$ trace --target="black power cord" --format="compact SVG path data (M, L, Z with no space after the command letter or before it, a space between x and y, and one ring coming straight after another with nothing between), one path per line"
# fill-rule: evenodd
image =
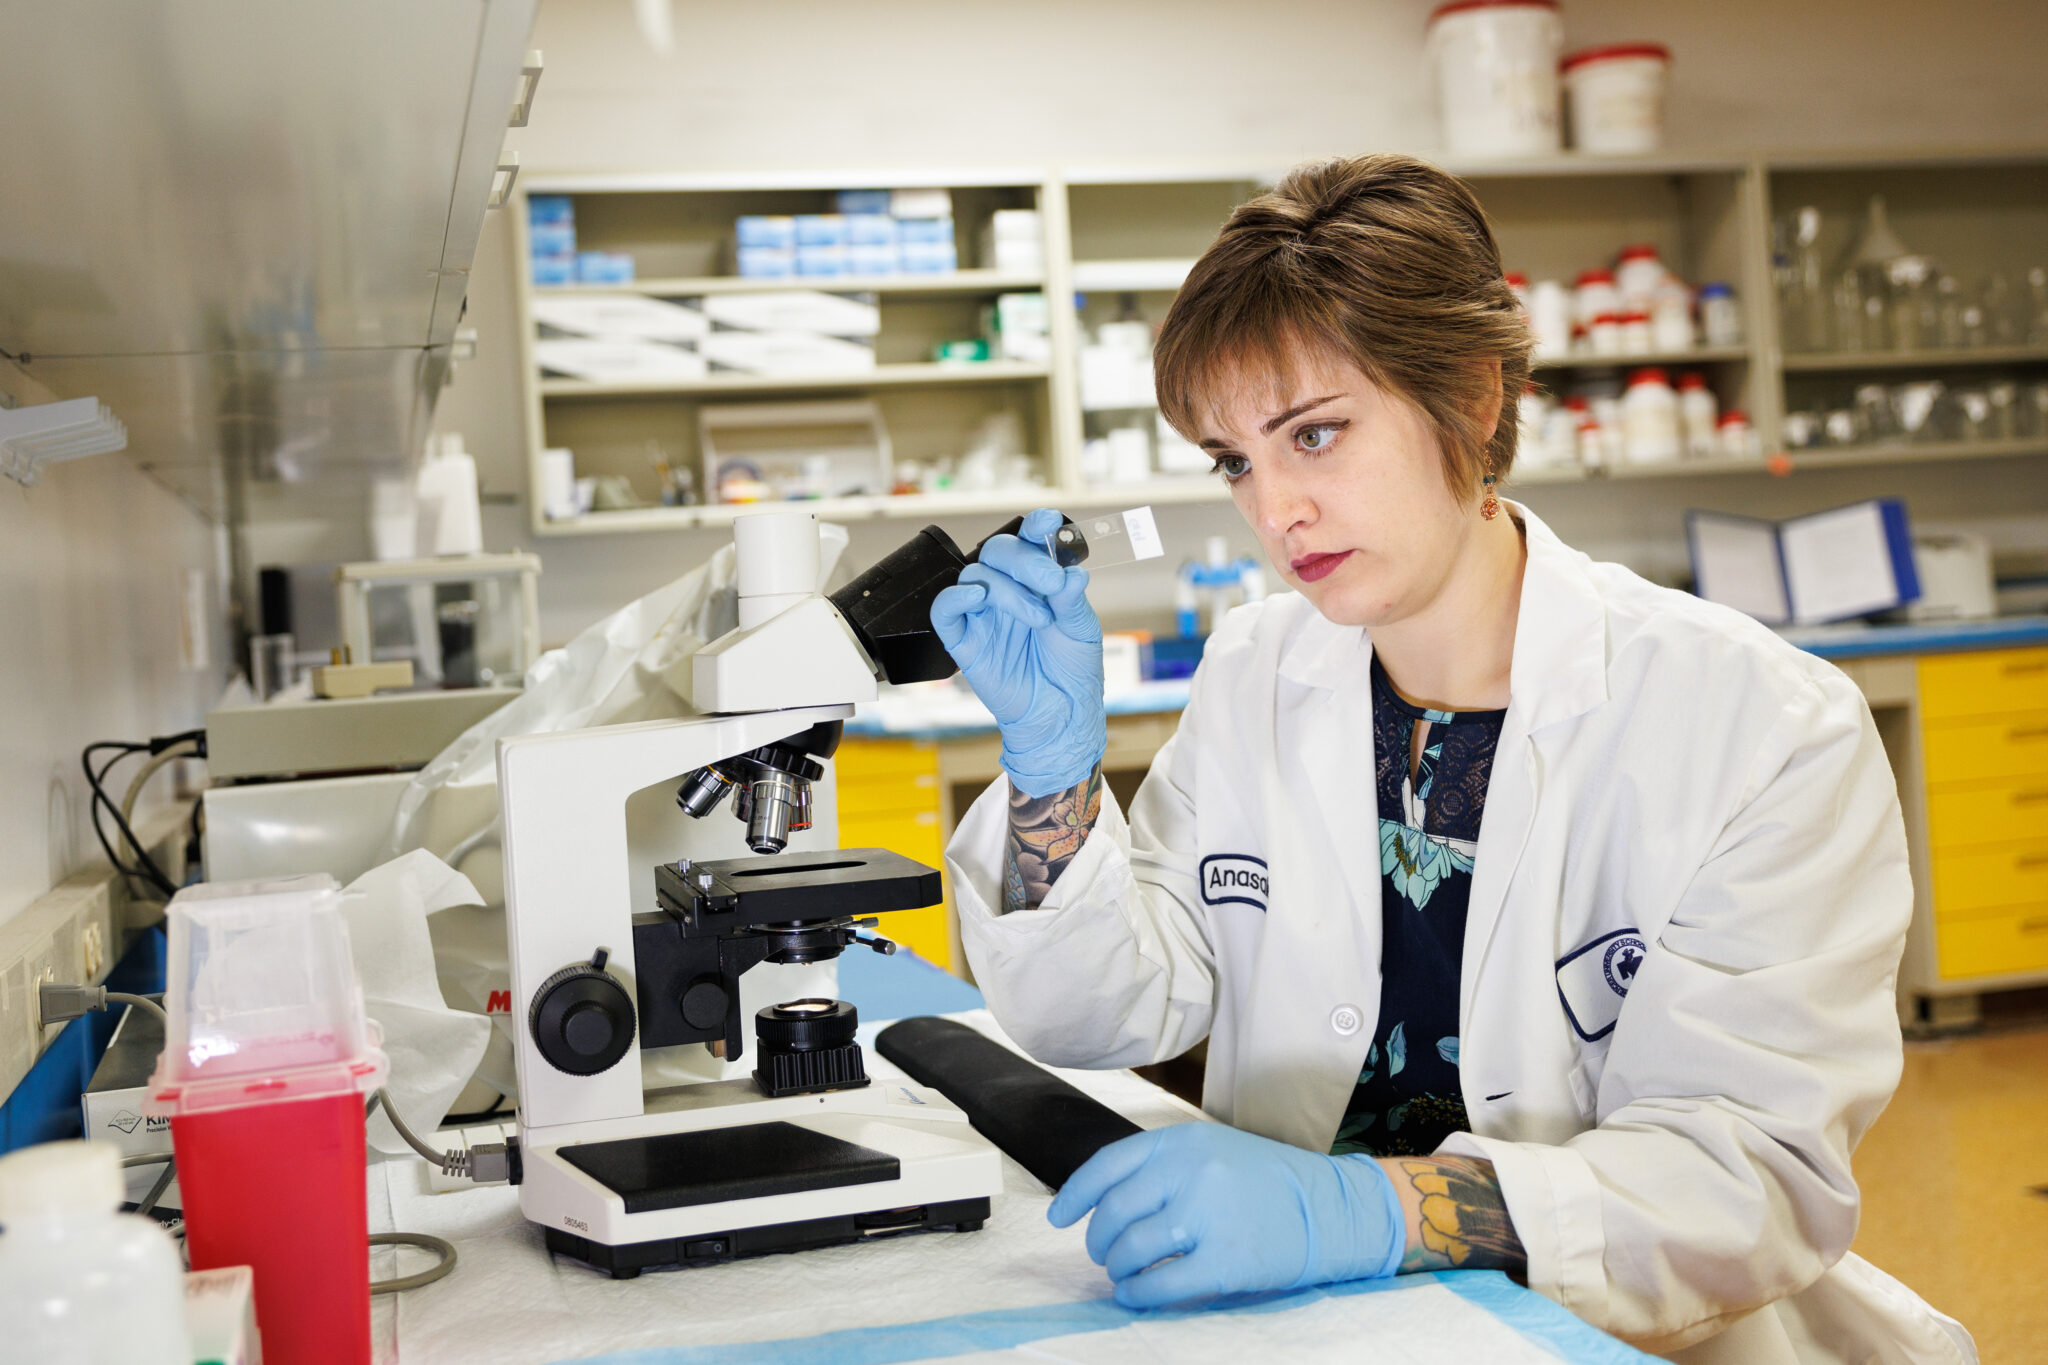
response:
M125 876L145 880L169 897L180 889L153 859L116 802L107 792L104 784L114 768L128 757L140 754L155 756L180 745L193 745L193 756L204 757L206 752L204 729L195 729L173 735L154 738L143 744L129 741L102 741L87 745L81 756L81 766L92 794L91 815L95 835L111 865ZM118 856L102 822L102 813L110 817L125 846L136 856L132 866ZM112 750L112 756L95 766L95 755Z

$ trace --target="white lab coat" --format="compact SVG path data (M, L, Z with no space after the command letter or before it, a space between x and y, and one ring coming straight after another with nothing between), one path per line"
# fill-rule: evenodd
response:
M1519 506L1529 545L1506 713L1490 780L1469 903L1461 986L1461 1082L1472 1128L1441 1149L1493 1161L1537 1291L1644 1348L1715 1362L1973 1362L1969 1337L1895 1281L1848 1253L1859 1212L1849 1153L1889 1099L1902 1069L1893 984L1913 901L1894 780L1865 701L1845 676L1744 617L1578 554ZM991 1009L1010 1035L1048 1064L1113 1068L1167 1059L1209 1039L1204 1109L1219 1120L1312 1150L1328 1150L1363 1063L1379 1008L1380 878L1367 631L1333 625L1292 593L1234 611L1210 642L1181 722L1125 816L1106 792L1099 822L1040 910L998 915L1009 785L1000 779L963 820L947 853L965 948Z

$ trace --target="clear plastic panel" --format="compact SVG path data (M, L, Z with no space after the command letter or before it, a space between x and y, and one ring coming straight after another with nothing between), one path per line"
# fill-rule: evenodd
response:
M373 1088L386 1068L352 962L339 889L331 876L320 874L283 879L203 884L180 891L168 908L167 1039L150 1087L157 1112L170 1114Z

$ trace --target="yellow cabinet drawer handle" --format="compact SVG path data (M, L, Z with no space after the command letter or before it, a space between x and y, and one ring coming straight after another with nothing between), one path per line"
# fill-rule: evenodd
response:
M2048 801L2048 790L2031 790L2015 792L2012 797L2013 804L2018 805L2040 804Z
M2009 741L2036 740L2048 739L2048 726L2034 726L2030 727L2017 727L2008 732Z
M2021 933L2033 933L2048 932L2048 916L2035 916L2020 921L2018 928Z
M2048 658L2006 663L2001 671L2008 676L2048 672Z
M2036 854L2022 855L2015 858L2015 867L2019 869L2027 869L2048 866L2048 853L2040 853Z

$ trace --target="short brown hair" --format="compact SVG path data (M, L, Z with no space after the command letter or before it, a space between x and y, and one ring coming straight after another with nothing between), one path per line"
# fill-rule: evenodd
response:
M1483 211L1468 187L1446 172L1409 156L1375 155L1307 164L1288 173L1274 189L1239 206L1193 268L1164 321L1154 353L1158 400L1166 420L1190 439L1227 396L1221 387L1249 368L1275 378L1289 357L1305 353L1352 362L1376 384L1416 405L1429 420L1444 451L1446 484L1460 497L1471 497L1485 469L1504 479L1517 451L1516 401L1529 381L1531 338L1524 316L1503 277L1498 248ZM1482 414L1496 382L1485 361L1499 359L1499 417L1492 432L1482 430Z

